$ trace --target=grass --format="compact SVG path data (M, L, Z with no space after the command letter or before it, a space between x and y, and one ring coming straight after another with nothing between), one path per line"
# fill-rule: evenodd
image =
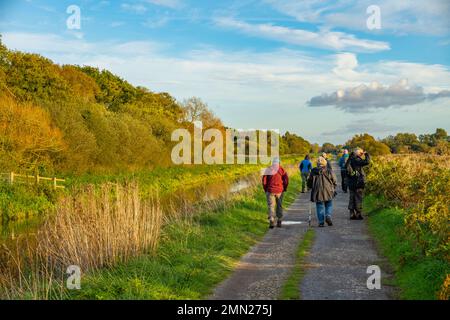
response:
M301 295L299 286L302 279L305 273L304 266L305 257L308 255L314 239L315 233L314 229L308 229L305 233L303 238L300 242L296 254L296 261L291 273L283 285L280 296L280 300L299 300Z
M450 272L450 263L443 257L438 257L424 254L413 235L407 231L404 222L405 213L402 209L394 208L387 208L382 205L383 200L374 196L366 196L364 205L369 215L369 230L374 236L382 252L388 259L390 263L394 268L395 277L394 280L394 285L400 289L399 296L400 299L416 300L431 300L436 299L443 283L446 277Z
M265 196L260 187L253 192L241 196L232 203L216 210L199 213L191 220L182 220L164 227L160 245L155 254L143 255L127 263L85 275L82 279L81 290L70 292L70 298L75 299L202 299L212 293L213 288L230 274L243 254L263 236L267 230L266 203ZM300 177L296 174L291 176L291 184L285 198L285 206L289 205L295 198L300 186Z

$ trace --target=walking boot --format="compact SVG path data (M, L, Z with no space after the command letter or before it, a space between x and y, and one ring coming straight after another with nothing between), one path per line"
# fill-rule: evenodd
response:
M350 210L350 220L356 220L356 215L354 210Z
M326 216L326 219L325 220L328 226L332 226L333 224L330 216Z
M356 220L363 220L363 216L362 216L361 212L357 212L356 215Z
M283 220L279 219L277 221L277 227L280 228L282 227L282 221Z
M275 224L275 222L273 218L269 218L269 228L272 229L274 228Z

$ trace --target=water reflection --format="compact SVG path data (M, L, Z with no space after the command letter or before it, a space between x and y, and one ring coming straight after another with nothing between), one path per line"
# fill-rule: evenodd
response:
M202 185L192 186L178 190L172 193L159 197L160 204L164 212L172 212L185 209L188 206L194 207L201 204L220 199L225 199L245 190L255 185L260 176L256 173L230 181L225 179ZM34 217L18 221L7 221L4 219L1 220L0 229L0 238L1 242L10 242L7 240L15 240L18 236L26 238L33 236L40 225L41 225L45 218L41 217Z

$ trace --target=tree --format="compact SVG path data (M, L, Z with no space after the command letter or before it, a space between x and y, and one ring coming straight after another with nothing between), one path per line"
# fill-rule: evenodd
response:
M416 135L411 133L399 133L394 136L389 136L381 141L391 148L391 152L396 153L407 153L415 150L420 149L420 143Z
M303 138L295 134L292 134L287 131L281 138L281 142L284 147L283 148L281 153L286 154L304 154L308 153L311 147L310 143Z
M312 144L311 147L310 152L314 154L318 154L320 149L319 145L316 143Z
M349 147L354 148L359 147L363 149L373 155L379 155L390 154L390 148L385 144L379 141L376 141L374 137L366 133L362 134L356 135L350 140L346 143Z
M196 121L201 121L204 128L222 128L223 126L221 122L208 107L209 106L200 99L201 98L196 97L192 97L182 102L182 106L185 115L184 118L185 121L192 123Z
M336 151L336 147L332 144L328 142L327 142L323 144L321 148L321 152L330 153L332 153Z
M5 96L0 96L0 166L5 169L10 170L35 170L40 166L46 166L48 170L52 170L52 164L56 160L58 155L66 148L60 130L52 124L49 114L42 109L28 103L20 105L15 102L11 97Z

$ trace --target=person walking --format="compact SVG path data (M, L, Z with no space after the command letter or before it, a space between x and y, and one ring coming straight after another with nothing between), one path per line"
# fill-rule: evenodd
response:
M283 209L282 204L284 192L287 190L289 182L288 174L286 172L281 166L278 158L273 159L271 167L266 169L262 178L262 183L265 194L266 192L266 197L268 209L269 228L274 228L275 224L275 213L277 218L277 228L282 226Z
M307 187L307 181L309 176L312 169L312 164L310 160L310 156L308 155L306 155L304 159L305 160L302 160L299 166L299 168L302 180L302 193L305 193L305 191Z
M342 189L344 193L347 193L347 170L345 165L349 157L348 150L346 149L343 150L343 154L340 158L339 161L338 165L339 164L341 175L341 183Z
M369 165L370 161L370 155L361 148L356 148L351 154L348 159L346 163L346 167L348 180L348 187L350 191L349 202L348 208L350 212L350 220L363 220L362 211L363 193L365 186L365 173L362 167Z
M332 170L332 168L331 163L328 158L328 155L325 151L324 153L323 151L322 156L327 162L327 165L328 169Z
M332 214L332 201L336 194L335 189L337 185L336 177L333 171L329 169L326 158L319 157L317 166L312 170L308 180L308 187L311 188L311 201L316 203L316 210L319 223L319 227L324 227L324 221L330 226L334 225L331 218Z

